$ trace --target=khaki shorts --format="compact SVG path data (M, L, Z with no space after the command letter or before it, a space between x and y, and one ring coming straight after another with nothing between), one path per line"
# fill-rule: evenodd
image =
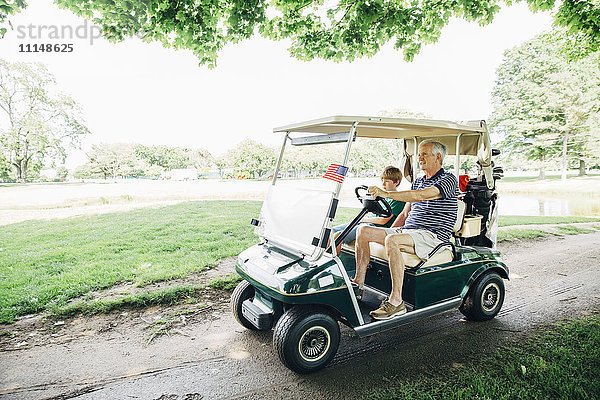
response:
M388 235L399 234L409 234L415 243L415 252L417 256L423 260L427 260L430 252L438 245L443 242L437 238L437 236L430 231L421 229L390 228L389 228L385 228L385 230Z

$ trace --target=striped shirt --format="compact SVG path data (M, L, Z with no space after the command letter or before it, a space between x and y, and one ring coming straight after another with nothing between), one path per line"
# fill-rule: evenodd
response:
M423 229L428 230L435 234L442 241L449 241L457 216L458 181L453 174L445 172L444 169L440 169L436 174L429 179L425 176L417 178L413 183L411 189L414 190L421 190L433 186L438 188L442 197L441 199L429 200L411 203L411 209L403 227L409 229Z

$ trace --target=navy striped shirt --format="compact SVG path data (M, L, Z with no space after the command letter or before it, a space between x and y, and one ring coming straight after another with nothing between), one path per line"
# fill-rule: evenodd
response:
M457 216L458 181L453 174L445 172L443 168L429 179L424 176L417 178L412 184L411 190L421 190L433 186L437 187L442 195L442 199L429 200L411 203L411 208L403 228L412 229L423 229L428 230L435 234L442 241L448 241L453 230Z

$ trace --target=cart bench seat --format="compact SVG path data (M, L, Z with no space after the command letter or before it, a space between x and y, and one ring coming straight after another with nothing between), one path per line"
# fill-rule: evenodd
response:
M440 250L426 261L421 267L425 267L447 263L453 261L453 254L450 248L447 247ZM371 256L386 261L388 261L387 253L384 246L377 243L370 242ZM422 261L418 256L412 254L402 253L405 265L412 268L416 266ZM342 245L342 249L355 253L355 241L350 244L346 244Z

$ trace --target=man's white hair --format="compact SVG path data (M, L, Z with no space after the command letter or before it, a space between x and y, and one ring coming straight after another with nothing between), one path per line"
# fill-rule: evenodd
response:
M439 154L441 155L440 164L443 164L443 161L447 153L447 149L445 145L441 143L434 140L428 139L429 140L425 140L420 143L419 147L423 146L425 144L432 144L432 152L434 155Z

